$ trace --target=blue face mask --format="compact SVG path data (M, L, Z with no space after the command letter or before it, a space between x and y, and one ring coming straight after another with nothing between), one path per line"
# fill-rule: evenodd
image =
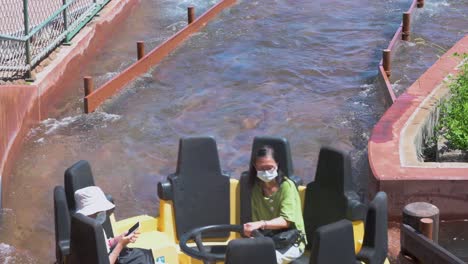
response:
M268 183L269 182L276 178L278 175L277 168L272 169L267 171L257 171L257 177L264 182Z
M102 225L106 220L107 219L107 215L105 211L103 212L99 212L96 217L96 221L100 224Z

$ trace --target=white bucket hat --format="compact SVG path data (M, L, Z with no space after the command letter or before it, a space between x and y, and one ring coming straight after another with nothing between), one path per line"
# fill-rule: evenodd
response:
M90 186L77 190L74 195L77 210L76 213L80 213L87 216L94 214L98 212L105 211L112 209L116 206L108 201L103 192L99 187L95 186Z

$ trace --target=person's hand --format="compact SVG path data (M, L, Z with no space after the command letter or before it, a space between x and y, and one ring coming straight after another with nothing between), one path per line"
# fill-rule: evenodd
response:
M118 236L114 237L114 244L118 243L124 236L125 238L126 233L125 232L123 233Z
M244 235L248 237L251 237L253 231L262 228L264 225L264 221L259 221L255 222L250 222L246 223L243 225L244 231Z
M131 243L135 243L139 236L140 232L136 231L128 235L122 236L123 235L118 236L122 238L117 242L120 243L125 247L127 244Z

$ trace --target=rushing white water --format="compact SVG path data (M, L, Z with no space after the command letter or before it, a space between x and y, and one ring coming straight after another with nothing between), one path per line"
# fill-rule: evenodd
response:
M29 138L33 137L37 138L34 141L38 143L44 143L44 137L38 137L43 136L52 135L58 131L63 130L79 130L87 127L88 129L95 128L103 128L107 127L108 123L116 122L122 117L115 114L111 114L104 112L96 112L88 115L84 114L72 116L68 116L63 118L57 119L53 118L49 118L42 121L39 126L31 130L28 135Z

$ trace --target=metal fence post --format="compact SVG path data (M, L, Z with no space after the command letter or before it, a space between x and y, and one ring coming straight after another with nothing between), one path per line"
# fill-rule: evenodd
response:
M30 44L30 40L29 36L26 40L25 45L26 64L28 67L28 69L26 73L26 80L28 81L32 81L32 70L31 59ZM28 0L23 0L23 6L24 26L24 35L27 37L29 34L29 19L28 4Z
M64 26L64 31L67 32L68 32L68 19L67 10L68 8L69 7L65 8L63 12ZM69 34L67 33L63 44L66 46L67 46L71 45L70 40ZM67 4L67 0L62 0L63 6Z
M67 13L67 9L64 9L63 14L64 26L64 30L67 31L68 29L68 24ZM63 0L63 2L62 0L63 6L67 4L67 0Z

